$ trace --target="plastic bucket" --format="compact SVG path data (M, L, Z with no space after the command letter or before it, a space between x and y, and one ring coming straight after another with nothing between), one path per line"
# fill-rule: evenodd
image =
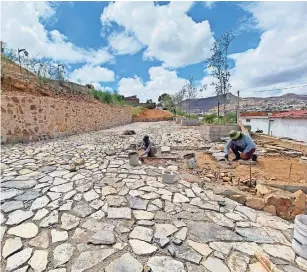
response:
M305 259L307 259L307 215L306 215L301 214L296 216L295 221L293 236L292 243L292 247L295 253Z
M128 154L129 164L132 166L138 166L139 164L139 154L136 152L131 152Z
M194 153L190 153L185 155L184 154L184 158L186 162L186 164L189 169L192 169L196 168L197 165L195 155Z

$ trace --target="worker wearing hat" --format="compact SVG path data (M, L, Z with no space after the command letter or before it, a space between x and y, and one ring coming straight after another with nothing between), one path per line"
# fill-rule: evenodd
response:
M257 160L257 156L258 155L254 154L256 150L256 146L250 136L240 131L231 130L229 133L230 138L227 143L224 150L225 155L225 159L228 160L228 154L230 149L232 150L235 155L234 161L240 160L240 159L244 160L248 160L251 159L255 162Z

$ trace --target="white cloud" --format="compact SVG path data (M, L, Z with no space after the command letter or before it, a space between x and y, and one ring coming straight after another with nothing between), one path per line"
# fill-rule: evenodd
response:
M121 95L127 96L136 95L144 102L148 99L152 99L156 102L159 96L164 93L173 94L181 90L181 89L186 82L186 79L178 77L176 71L172 71L168 70L163 67L151 67L148 72L149 72L150 78L147 82L143 82L139 77L129 78L123 78L119 81L118 86L118 90Z
M105 48L102 48L98 50L84 49L79 47L68 41L66 37L57 30L47 31L42 22L50 20L55 16L56 12L54 4L47 2L2 2L1 23L1 39L10 47L15 49L20 48L26 48L31 56L35 56L37 55L53 59L55 61L70 63L81 63L90 62L96 64L101 64L109 61L113 59L113 56L109 54Z
M214 7L216 2L217 1L205 1L204 4L206 7L210 9Z
M134 37L130 36L123 32L121 33L117 33L109 36L108 40L110 45L114 50L117 55L121 55L130 54L132 55L136 53L143 47L141 43Z
M232 72L233 76L232 78L233 92L238 89L243 90L241 95L250 96L270 96L271 92L255 92L259 90L268 90L307 83L307 15L307 2L258 2L242 6L245 10L251 13L256 24L255 27L263 31L259 44L256 49L251 49L241 53L229 55L235 62L235 67ZM307 93L307 88L300 88L281 91L284 93L291 92L302 93Z
M100 82L110 82L114 81L115 76L113 71L101 66L95 66L88 64L87 64L78 69L75 69L70 75L70 81L85 85L86 84L92 84L97 89L102 89L100 90L106 89L100 85Z
M270 96L274 93L269 90L301 85L307 82L307 13L307 2L256 2L254 3L241 5L246 11L250 12L253 17L248 20L248 29L252 26L262 32L258 46L254 49L250 49L244 52L230 55L229 57L235 61L235 66L231 71L232 75L231 80L232 87L231 91L234 93L241 89L241 96ZM307 87L297 88L281 90L280 94L291 92L299 94L307 94ZM204 76L203 83L208 83L212 82L212 78L208 76ZM208 86L208 91L212 93L214 90L212 86Z
M101 16L101 21L104 28L111 26L114 22L124 28L126 32L133 34L140 43L147 47L144 53L144 57L148 59L154 59L162 61L165 67L179 67L200 62L210 55L210 50L213 40L210 26L208 21L204 21L197 23L192 20L186 13L192 6L193 2L171 2L167 5L160 6L156 5L152 2L122 2L111 2L104 10Z

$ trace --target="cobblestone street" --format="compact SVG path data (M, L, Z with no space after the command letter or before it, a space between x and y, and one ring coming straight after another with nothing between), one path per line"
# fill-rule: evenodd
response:
M158 147L169 146L172 151L202 150L207 145L200 137L198 130L192 128L182 129L172 122L158 122L156 123L136 123L111 129L67 137L50 141L2 146L1 169L1 237L2 271L24 271L80 272L84 271L129 272L151 271L156 272L199 272L203 271L218 272L229 272L262 271L254 254L259 251L267 254L272 262L282 271L289 272L307 271L307 261L295 255L291 247L293 224L276 216L249 208L229 199L215 194L205 186L205 182L191 183L181 179L174 185L165 185L161 181L162 166L156 167L144 164L134 167L129 165L127 153L131 145L141 141L143 135L148 134ZM128 129L135 130L136 134L127 136L122 133ZM72 171L72 161L76 167L76 171Z

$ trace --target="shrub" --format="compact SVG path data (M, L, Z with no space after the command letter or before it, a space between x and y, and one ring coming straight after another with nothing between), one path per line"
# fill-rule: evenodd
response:
M142 113L144 110L145 112L145 108L144 107L140 107L136 106L138 107L133 107L132 110L132 116L135 117Z
M112 93L107 91L98 91L94 89L91 90L91 94L95 99L99 100L104 103L109 104L117 104L122 105L124 104L124 100L123 97L116 92Z
M217 116L214 112L213 114L210 114L204 115L203 122L206 123L210 124L217 123Z

